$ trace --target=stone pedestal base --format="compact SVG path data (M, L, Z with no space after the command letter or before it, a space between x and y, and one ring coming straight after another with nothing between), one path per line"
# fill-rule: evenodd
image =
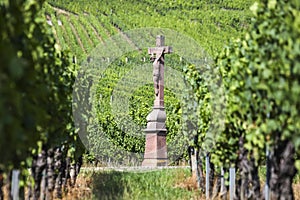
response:
M150 132L149 130L145 130L146 132L146 144L145 148L144 161L142 162L142 166L167 166L168 162L167 154L166 135L166 130L162 130L157 133L157 130L153 130Z
M147 129L145 129L146 137L146 141L144 157L144 161L142 162L142 166L152 166L150 167L159 166L167 166L168 162L167 154L166 135L167 131L165 127L166 114L164 108L165 107L154 107L152 112L148 115L147 120L148 121L147 125Z

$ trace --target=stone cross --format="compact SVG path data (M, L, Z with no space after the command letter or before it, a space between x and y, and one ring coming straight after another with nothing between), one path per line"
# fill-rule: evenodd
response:
M164 55L167 54L172 53L172 48L168 46L164 46L164 36L160 35L159 34L156 38L156 47L149 48L147 53L151 55L150 59L153 61L153 78L155 93L154 107L163 107L164 105Z
M155 97L153 110L151 112L147 117L147 128L144 130L146 134L146 139L144 159L141 166L166 166L168 162L167 152L166 137L167 132L166 127L166 114L164 106L164 55L172 52L172 48L168 46L164 46L164 36L160 35L156 37L156 47L149 48L147 52L151 55L151 59L153 62L153 77L155 92Z

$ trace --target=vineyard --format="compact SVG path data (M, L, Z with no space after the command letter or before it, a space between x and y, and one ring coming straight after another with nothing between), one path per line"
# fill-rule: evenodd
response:
M230 3L216 2L212 3L202 2L196 4L191 1L181 2L172 4L171 2L161 3L157 7L153 2L143 1L137 4L130 1L122 3L115 1L90 2L82 1L72 2L50 1L45 6L45 11L54 27L54 32L63 49L68 48L76 49L76 55L81 59L89 53L94 47L114 34L134 29L146 27L151 27L170 28L188 35L193 38L202 45L208 53L215 55L219 50L223 48L224 43L230 39L240 36L242 32L248 28L252 14L249 9L253 1L249 1L237 3L239 1L233 1Z
M166 56L166 73L165 104L167 116L166 122L169 166L189 163L197 193L173 189L179 199L201 198L242 199L295 199L293 187L300 164L299 155L300 138L299 134L300 56L300 5L297 0L283 2L274 0L256 2L252 0L208 1L161 1L144 0L136 2L130 0L76 1L49 0L45 1L7 1L0 2L0 31L1 35L0 50L0 61L3 66L0 70L0 172L0 199L51 199L67 197L75 186L81 167L97 163L103 166L141 166L145 145L145 134L146 118L153 106L153 96L152 71L147 48L154 45L156 34L164 34L168 45L173 46L175 53ZM138 198L150 198L153 193L141 193L132 186L139 188L138 180L146 177L130 175L104 173L98 177L114 177L121 182L131 182L132 187L128 187L124 194L111 190L121 196L112 197L107 193L94 194L94 198L129 198L132 193ZM173 190L166 177L166 187L170 187L169 196ZM172 198L162 192L158 198ZM101 188L108 189L104 182ZM150 179L161 176L154 174ZM172 179L177 186L181 184Z

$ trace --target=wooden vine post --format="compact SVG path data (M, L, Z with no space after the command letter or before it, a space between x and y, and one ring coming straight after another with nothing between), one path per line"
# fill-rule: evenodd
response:
M146 135L146 139L144 159L141 166L166 166L168 163L167 151L166 138L167 133L166 126L166 114L164 106L164 55L167 54L172 53L172 48L168 46L164 46L164 36L158 35L156 38L156 47L148 48L148 54L152 56L150 58L153 63L153 78L155 94L154 106L151 112L147 117L147 127L145 130Z

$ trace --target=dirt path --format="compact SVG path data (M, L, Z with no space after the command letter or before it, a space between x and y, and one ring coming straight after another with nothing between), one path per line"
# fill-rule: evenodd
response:
M74 26L71 22L70 19L68 21L73 33L74 33L78 43L83 51L86 53L87 53L86 49L85 49L81 40L77 32L77 31Z
M92 28L96 35L99 40L99 42L100 40L102 44L103 42L103 40L96 28L95 28L93 24L91 24L91 28Z
M175 169L186 168L190 168L190 166L170 166L152 167L148 167L137 166L133 167L82 167L81 170L84 171L114 171L125 172L125 171L132 172L143 172L154 171L168 169Z
M68 15L73 15L77 17L79 16L77 15L79 14L75 13L59 8L52 5L50 5L56 12L57 10L57 14L64 14L70 16Z
M117 30L120 35L135 49L139 51L142 49L138 48L138 46L125 34L127 33L125 33L118 27L114 26Z
M94 45L87 31L83 25L81 25L83 24L79 22L81 21L78 22L82 29L88 39L88 41L92 47Z

